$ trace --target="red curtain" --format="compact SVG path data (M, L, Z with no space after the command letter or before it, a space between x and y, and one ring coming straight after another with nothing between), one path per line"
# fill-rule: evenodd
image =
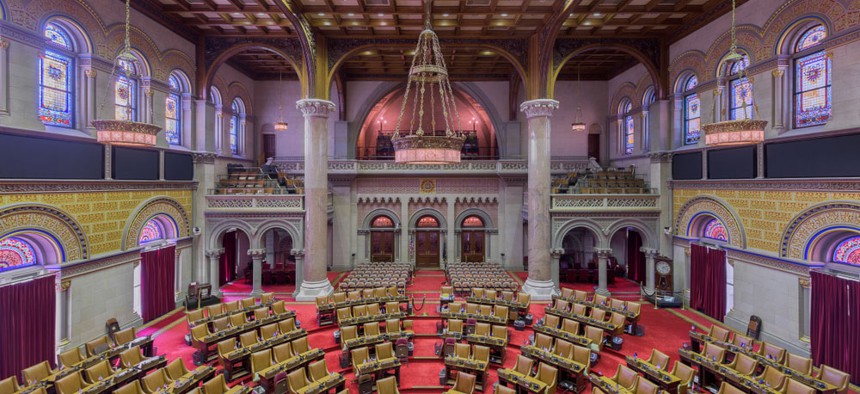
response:
M812 357L816 365L825 364L850 374L854 383L860 382L860 335L857 335L857 327L860 327L860 283L824 273L811 270L811 313L810 317L811 329L811 349Z
M222 239L222 244L225 252L220 256L219 285L220 287L234 280L235 279L236 255L237 241L236 232L225 233Z
M46 360L55 366L55 349L56 289L56 280L54 274L32 280L0 287L0 338L0 380L16 374L21 382L20 370Z
M642 244L642 239L638 232L632 231L628 233L627 241L626 260L628 271L628 278L637 282L642 283L645 281L645 262L644 253L640 251Z
M175 300L174 289L176 260L175 255L175 245L141 253L141 308L144 322L148 322L161 316L175 308Z
M713 249L693 244L691 248L691 288L690 305L693 309L698 310L715 319L723 321L726 305L726 254L724 250Z

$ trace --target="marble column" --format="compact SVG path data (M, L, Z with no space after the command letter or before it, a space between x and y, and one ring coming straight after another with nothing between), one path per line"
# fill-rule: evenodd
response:
M560 294L559 286L560 288L560 258L564 253L564 249L558 248L554 248L556 249L551 249L550 253L551 261L550 265L551 269L551 277L555 287L555 291L558 291Z
M529 262L528 277L522 289L531 295L533 300L550 300L555 291L555 286L552 280L550 264L550 217L549 213L550 201L550 149L551 125L550 118L559 105L558 101L547 99L539 99L523 102L519 109L524 112L528 120L528 181L527 185L528 201L528 256Z
M248 249L247 253L252 259L252 280L253 286L251 296L258 297L262 292L261 282L262 270L262 261L265 257L265 249Z
M275 260L275 231L271 230L266 233L265 237L265 241L266 245L265 244L266 255L265 260L268 264L270 268L274 268Z
M304 175L305 209L304 259L302 284L296 297L296 301L312 301L318 296L324 296L333 292L333 287L327 278L328 224L327 204L328 198L328 114L335 112L335 104L329 101L317 99L304 99L298 101L296 106L304 114Z
M303 280L303 272L304 258L305 254L303 249L292 249L290 254L294 256L296 265L295 280L295 290L292 296L296 297L299 293Z
M212 287L211 291L213 296L221 297L220 284L220 256L224 253L224 249L216 249L214 250L208 250L205 254L209 263L209 282Z
M607 288L607 276L608 260L612 253L612 249L595 248L598 255L598 261L599 277L598 286L595 290L595 293L606 296L610 296L611 294Z
M647 294L653 293L655 286L655 258L657 255L657 250L652 248L642 247L639 250L645 254L646 264L646 288L645 290Z

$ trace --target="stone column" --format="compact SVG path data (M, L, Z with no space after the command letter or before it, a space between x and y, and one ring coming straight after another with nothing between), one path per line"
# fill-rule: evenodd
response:
M456 223L455 199L451 198L446 198L447 206L446 217L447 215L447 231L444 232L445 238L445 254L446 258L445 263L441 264L440 268L445 269L448 262L461 261L460 249L458 240L456 239L461 235L455 230L459 223ZM485 245L485 255L489 258L489 250L488 245ZM440 244L442 240L441 233L440 235Z
M645 254L646 264L646 291L648 294L653 293L655 286L655 258L657 255L657 250L650 248L645 247L641 247L639 250Z
M205 254L208 260L209 283L212 287L211 291L213 296L221 297L220 284L220 256L224 253L224 249L207 250Z
M265 246L266 254L265 259L269 265L270 268L274 268L275 260L275 231L269 230L265 236L265 240L266 244Z
M539 99L523 102L519 109L524 112L528 120L528 181L527 185L528 199L528 252L529 264L528 277L522 289L531 295L533 300L550 300L555 290L550 271L550 218L549 214L550 198L550 148L551 127L550 118L559 105L558 101L547 99Z
M303 249L292 249L291 252L295 259L296 264L295 281L295 290L293 294L294 298L298 295L302 285L303 281L303 270L304 258L305 254Z
M252 259L252 278L253 288L250 295L255 297L262 294L261 282L262 268L262 261L265 257L265 249L248 249L247 253Z
M786 79L785 73L790 63L790 58L785 55L779 55L777 62L777 68L772 71L772 91L773 117L772 122L774 131L780 133L788 129L785 123L786 117L785 113L786 111L785 99Z
M327 278L327 255L328 233L327 217L328 173L328 115L335 111L335 104L329 101L317 99L304 99L298 101L296 106L304 115L304 159L305 223L304 247L305 255L302 285L296 297L296 301L312 301L318 296L328 295L334 290Z
M560 289L560 256L564 254L564 249L558 248L554 248L556 249L551 249L550 253L551 261L550 265L551 269L551 277L555 287L556 292L557 291L560 293L559 287Z
M599 279L598 286L595 290L595 293L606 296L610 296L611 294L607 288L607 274L608 260L611 255L612 257L612 249L597 248L594 250L598 253L598 257Z
M409 197L404 197L397 200L400 204L400 228L398 229L400 233L399 242L400 248L398 261L405 263L410 263L414 267L415 265L413 260L411 259L409 246L410 234L409 222L410 222L408 206L409 206ZM370 235L368 232L367 237L368 240L367 245L367 253L369 253L370 247Z

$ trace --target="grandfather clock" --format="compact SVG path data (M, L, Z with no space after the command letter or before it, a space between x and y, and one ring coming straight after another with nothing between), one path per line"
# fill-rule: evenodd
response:
M673 292L674 286L674 272L673 261L671 258L664 256L655 256L655 270L656 272L655 289L664 292L669 293Z

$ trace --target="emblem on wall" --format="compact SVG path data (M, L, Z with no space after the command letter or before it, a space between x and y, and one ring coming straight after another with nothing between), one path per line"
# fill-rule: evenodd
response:
M420 193L423 194L431 194L435 193L435 179L421 179L420 182Z

